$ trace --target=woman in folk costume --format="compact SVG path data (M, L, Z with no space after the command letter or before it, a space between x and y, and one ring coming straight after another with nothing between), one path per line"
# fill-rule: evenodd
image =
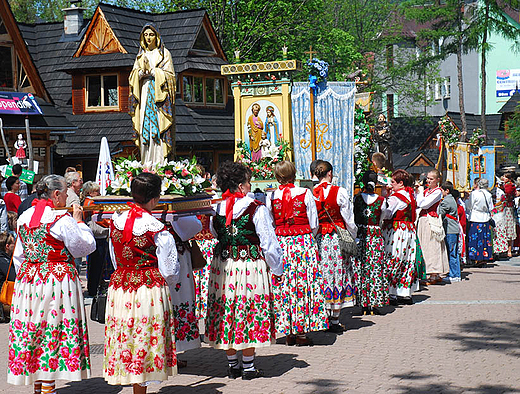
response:
M216 205L216 216L212 218L211 229L218 241L210 268L210 274L208 288L208 305L205 334L211 347L225 350L228 358L228 376L233 379L242 375L242 379L247 380L263 376L263 372L254 367L255 348L268 346L275 341L275 327L272 290L270 282L271 274L275 274L275 280L279 281L283 268L282 260L283 253L277 240L267 208L260 202L249 197L251 171L242 164L228 161L222 164L217 172L217 184L224 192L222 196L225 201ZM242 369L239 365L237 350L242 350Z
M354 239L358 230L355 224L352 205L349 194L346 189L331 184L333 176L333 167L328 161L320 161L316 167L315 174L319 181L313 192L318 202L316 202L320 227L318 238L319 253L321 257L321 267L324 283L324 292L326 305L329 315L330 331L340 333L345 329L339 322L339 316L342 308L354 305L355 298L354 291L351 257L345 254L340 247L340 240L334 226L347 229Z
M267 205L274 220L276 235L284 253L283 260L284 267L282 281L278 283L273 280L273 293L275 297L275 311L277 331L286 335L286 344L304 346L313 344L312 339L306 337L306 333L312 331L320 331L328 328L327 316L323 294L323 284L319 264L318 250L315 235L319 227L316 205L311 191L306 188L298 187L293 184L296 174L296 169L293 163L288 161L283 161L276 164L274 171L277 180L280 184L279 188L267 196Z
M103 373L105 380L112 385L127 385L132 384L134 393L145 393L148 382L166 380L177 373L175 346L175 328L168 284L178 283L180 270L174 239L163 224L151 215L151 211L159 202L161 187L161 177L151 173L141 173L131 181L131 191L134 202L130 210L114 213L110 225L110 253L116 270L112 275L107 297Z
M14 252L13 261L18 273L13 294L9 343L8 383L18 385L34 384L34 393L55 393L54 382L57 378L75 381L90 377L90 367L87 322L84 306L82 286L73 259L83 257L95 251L95 240L90 230L82 221L82 210L78 204L74 206L72 216L63 210L53 209L66 207L67 187L64 177L56 175L47 175L37 185L37 192L41 199L33 201L33 206L24 212L18 219L18 236Z
M413 304L412 293L419 288L416 263L417 249L415 222L416 218L416 203L413 189L408 186L409 175L406 171L399 169L392 174L391 185L391 193L387 199L388 208L383 212L382 217L386 222L384 228L385 247L390 285L390 304L394 305L403 304Z
M354 200L354 212L355 222L358 227L357 236L359 240L358 249L358 254L354 260L354 275L357 291L356 300L362 308L363 314L380 314L379 308L389 304L389 286L385 258L385 247L380 224L382 214L387 208L386 199L374 193L375 186L377 182L377 174L370 170L363 175L364 191L356 196Z
M483 178L478 180L477 185L471 193L466 203L466 208L469 214L468 243L468 258L470 261L470 265L476 264L479 265L483 262L492 260L494 247L491 232L491 212L494 208L492 197L491 193L487 189L490 181Z
M442 282L441 274L447 273L449 269L445 240L445 234L441 220L437 212L438 207L443 197L442 190L439 186L441 176L439 170L433 170L428 173L427 178L428 188L422 193L417 196L417 207L421 209L419 213L419 218L417 226L417 232L426 266L426 272L429 276L427 280L427 284L437 284Z
M494 254L503 254L507 253L507 257L512 257L512 246L513 242L516 238L516 232L515 207L514 201L516 196L516 188L513 179L513 173L506 173L501 178L503 184L502 188L504 193L499 194L497 192L497 202L496 206L498 213L493 217L496 223L494 243Z
M201 223L195 216L185 216L172 221L172 225L173 235L176 242L177 252L180 267L178 283L169 283L170 292L173 308L173 313L176 330L175 332L176 348L177 353L200 347L200 341L198 323L196 316L195 290L191 257L191 247L188 241L203 229ZM180 359L178 366L182 367L186 366L186 361Z
M130 106L129 113L132 117L133 127L137 134L136 142L140 149L142 163L161 163L172 149L175 142L174 138L175 116L175 74L171 54L165 47L158 30L152 23L148 23L142 29L139 40L140 48L129 77L130 93L129 102Z

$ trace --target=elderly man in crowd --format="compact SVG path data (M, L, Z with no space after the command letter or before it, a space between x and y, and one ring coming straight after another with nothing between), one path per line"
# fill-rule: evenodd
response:
M80 199L79 195L83 185L83 180L78 172L67 172L65 175L65 181L66 179L68 189L67 192L66 206L71 207L75 204L80 205Z

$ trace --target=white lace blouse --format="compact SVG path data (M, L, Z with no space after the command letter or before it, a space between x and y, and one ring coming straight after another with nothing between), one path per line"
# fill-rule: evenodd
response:
M173 237L165 228L164 224L147 212L145 212L142 217L135 219L134 226L132 232L133 235L138 236L142 235L148 231L157 232L154 237L154 242L156 245L156 255L158 259L158 268L160 273L168 284L176 284L179 280L179 272L180 268L175 241ZM115 227L119 230L124 230L129 211L125 211L120 213L114 213L112 217ZM109 249L112 262L115 268L117 268L113 245L109 237Z
M296 186L290 189L291 193L291 197L293 198L302 194L305 193L304 201L306 205L306 211L309 222L310 227L314 234L316 234L318 230L319 226L318 214L317 212L316 203L311 191L306 188ZM274 217L272 211L272 203L271 199L282 199L283 194L283 190L277 189L273 192L267 193L266 204L273 223L274 223Z
M74 258L85 257L96 250L96 243L93 235L88 226L84 223L77 223L72 216L67 214L56 221L50 228L50 235L56 239L63 242L68 250ZM13 262L17 272L25 259L22 243L18 236L14 251ZM51 223L55 220L57 216L65 214L65 210L55 210L46 206L41 219L41 223ZM28 225L36 207L31 207L24 212L18 219L17 224L18 230L23 224Z
M407 203L406 203L394 195L398 193L404 196L409 202L411 199L409 193L403 189L401 189L392 195L387 198L387 208L382 213L382 219L388 219L392 218L397 211L405 209L407 207Z
M256 232L260 240L260 246L264 254L265 259L273 274L278 276L282 274L283 270L283 252L278 242L274 229L272 220L266 206L262 205L257 208L253 217L253 222L255 226ZM247 196L236 200L233 209L233 218L236 219L247 209L253 200L251 197ZM216 211L218 215L225 216L226 210L226 202L224 201L216 206ZM213 226L213 216L210 223L210 229L213 235L217 238L217 234Z

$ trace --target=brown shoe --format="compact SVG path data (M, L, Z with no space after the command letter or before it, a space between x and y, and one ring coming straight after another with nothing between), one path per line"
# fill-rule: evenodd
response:
M290 334L286 336L286 345L289 346L294 346L296 342L296 336L292 334Z
M313 346L314 344L312 339L306 336L297 336L296 339L296 346Z

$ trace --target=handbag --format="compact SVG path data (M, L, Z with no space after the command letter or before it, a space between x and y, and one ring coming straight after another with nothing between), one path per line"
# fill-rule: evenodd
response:
M11 257L11 258L6 278L2 286L0 293L0 303L7 305L11 305L14 291L14 287L15 283L14 281L8 281L10 269L12 265L14 253Z
M335 229L338 235L339 239L340 249L345 253L349 255L356 255L358 252L357 244L351 235L348 230L342 228L336 225L333 220L327 209L323 206L324 209Z
M496 225L496 224L495 220L491 217L489 221L488 222L489 225L494 228ZM489 213L491 214L485 193L484 194L484 198L486 205L487 208Z
M190 255L191 253L192 270L194 271L199 270L205 267L207 263L207 261L199 247L197 242L193 239L191 242Z
M94 297L91 307L91 312L90 314L91 320L98 322L105 325L105 315L107 299L107 294L99 294Z

